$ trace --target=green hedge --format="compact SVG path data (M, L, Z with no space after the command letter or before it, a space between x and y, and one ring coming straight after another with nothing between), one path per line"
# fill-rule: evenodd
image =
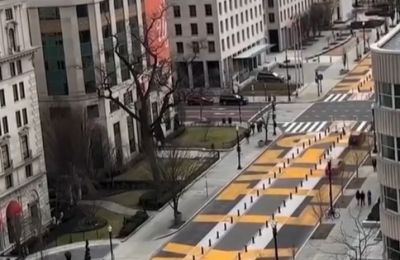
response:
M139 199L139 206L147 210L157 210L167 203L167 202L171 200L173 196L169 191L165 190L164 190L157 192L154 190L149 190L141 195Z
M129 218L124 218L124 220L122 228L120 229L118 237L125 237L135 230L138 227L147 220L149 216L148 215L146 212L142 211L138 211L135 215Z

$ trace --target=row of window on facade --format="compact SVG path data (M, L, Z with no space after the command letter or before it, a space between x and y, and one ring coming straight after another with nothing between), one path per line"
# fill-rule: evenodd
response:
M197 9L196 5L189 5L188 9L190 18L191 17L197 17ZM181 9L179 5L174 5L173 8L173 13L175 18L180 18L181 16ZM210 4L205 4L204 7L204 15L207 16L212 16L212 5Z
M225 14L236 9L241 8L243 7L243 3L245 7L246 6L250 3L250 5L253 1L256 2L256 0L229 0L229 2L228 2L225 0L222 5L222 2L219 2L219 6L218 7L220 16L221 15L225 13ZM262 9L262 5L260 3L259 7L260 11L260 15L262 14L261 7ZM229 11L228 8L228 3L229 5ZM223 4L223 8L222 6ZM255 11L256 13L256 10Z
M9 67L10 77L14 77L23 73L22 63L21 60L17 60L17 61L9 63ZM0 65L0 80L3 80L4 78L2 67Z
M240 16L240 20L241 22L239 25L239 15L237 14L236 13L235 18L232 15L230 18L230 29L235 29L235 25L237 27L244 24L243 11ZM225 28L226 32L230 32L229 27L229 20L227 17L225 20ZM224 33L224 24L222 20L220 22L220 29L221 33ZM262 21L260 21L260 31L264 30L263 29ZM251 25L253 29L251 30L254 30L253 25L255 22L256 26L258 26L257 22L253 21L252 20L252 25ZM248 22L247 11L246 9L246 22ZM257 32L258 34L258 27L256 27ZM251 19L253 19L252 16ZM249 28L249 26L246 27ZM235 24L234 22L235 19Z
M280 18L281 23L282 22L288 18L290 18L290 19L296 15L296 14L304 12L311 4L311 1L301 1L301 3L299 2L296 4L291 6L287 6L286 8L281 9L279 14ZM269 20L270 24L275 22L275 13L268 13ZM270 8L274 8L274 0L269 0L268 3L268 7ZM282 6L281 3L280 6Z
M230 38L230 36L227 36L226 41L226 48L229 50L231 48L231 44L233 48L236 44L240 44L242 37L242 41L244 42L251 37L252 37L253 37L259 33L259 27L258 25L260 24L260 33L263 30L262 23L261 20L259 24L257 22L255 25L256 30L254 32L254 24L251 25L251 36L250 35L250 29L248 26L246 29L246 34L247 38L245 36L245 31L243 28L241 32L241 38L240 36L240 32L237 32L235 38L235 34L232 34ZM222 51L225 51L225 41L223 38L221 41L221 47Z
M380 106L395 109L400 109L400 84L395 84L379 82L375 82L375 86L377 87L378 97L378 103Z

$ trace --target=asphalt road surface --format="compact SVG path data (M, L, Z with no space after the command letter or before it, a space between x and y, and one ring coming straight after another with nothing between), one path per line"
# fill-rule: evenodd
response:
M190 122L199 121L201 117L202 117L213 122L221 122L223 117L224 118L228 119L230 116L234 122L239 122L240 116L241 115L242 122L246 122L251 119L253 120L259 118L265 111L268 105L265 103L252 103L247 105L241 106L241 112L239 115L239 107L234 105L228 106L217 105L209 106L203 106L202 113L200 106L185 106L186 120L184 121ZM259 113L262 109L263 113Z
M372 121L371 105L374 101L349 101L351 102L329 103L330 102L322 103L316 103L310 107L307 111L297 118L296 121L302 122L317 121L325 121L344 120L367 121Z

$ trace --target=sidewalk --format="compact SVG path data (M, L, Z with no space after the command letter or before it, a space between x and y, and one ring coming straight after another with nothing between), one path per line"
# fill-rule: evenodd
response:
M138 209L134 209L126 207L120 204L114 202L102 200L83 200L78 203L78 204L85 205L92 205L100 207L115 213L123 215L131 216L135 215L137 211L140 211Z
M308 260L331 259L344 260L349 258L342 254L348 251L348 248L342 243L335 242L339 239L343 239L344 237L341 233L341 229L345 230L348 235L346 237L350 239L350 237L357 237L357 234L354 221L353 216L357 215L360 209L360 215L359 220L361 221L365 220L375 202L379 196L380 192L379 185L375 185L378 183L376 172L373 172L372 166L362 166L359 171L359 177L363 177L367 178L360 189L366 193L366 191L371 190L372 194L372 205L361 208L358 206L355 199L352 200L347 209L340 209L340 219L334 222L336 224L326 239L322 240L309 240L296 258L298 260ZM354 195L357 189L349 189L345 191L345 195ZM374 253L374 255L379 255L379 252L374 252L370 251L365 256ZM356 239L350 242L352 244L357 243Z

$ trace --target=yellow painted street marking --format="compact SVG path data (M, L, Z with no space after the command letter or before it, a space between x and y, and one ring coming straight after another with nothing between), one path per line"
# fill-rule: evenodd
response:
M302 142L304 142L313 137L313 135L301 134L303 135L299 135L289 136L285 137L277 141L277 145L281 146L282 147L292 148L299 145L302 145Z
M278 150L268 150L261 155L255 162L254 164L261 164L274 163L279 162L279 157L282 153L285 150L280 149Z
M211 249L212 250L208 251L204 257L201 258L204 260L226 260L234 260L237 256L237 252L235 251L225 251L221 250Z
M250 250L247 252L241 252L241 259L246 260L262 258L274 258L275 256L275 249L264 249L260 250ZM280 257L292 257L293 255L293 248L280 248L279 246L278 251L279 258Z
M210 214L199 214L198 216L197 214L193 220L195 222L211 222L209 223L215 222L219 222L223 221L228 218L226 215Z
M222 191L220 195L215 199L220 200L234 200L239 196L246 193L248 188L249 184L245 183L231 183L227 188Z
M324 152L324 149L310 148L309 148L299 157L295 159L295 162L298 163L314 163L318 162Z
M262 191L262 194L267 195L286 195L288 196L292 191L292 193L294 192L294 188L290 189L280 188L269 188L264 191Z
M244 174L246 175L242 175L237 178L236 181L248 181L259 180L267 178L273 175L271 174Z
M183 258L173 257L153 257L152 260L183 260Z
M180 243L169 242L163 249L163 251L180 254L184 254L185 255L189 253L189 252L193 254L194 252L195 254L195 249L200 252L199 248L194 247L196 246L182 244Z
M279 174L279 178L285 179L290 178L305 178L305 175L308 175L308 177L314 177L318 177L323 175L324 174L322 170L315 170L313 169L312 173L314 174L311 176L310 173L310 168L302 167L291 167L283 170L283 172L280 176Z

